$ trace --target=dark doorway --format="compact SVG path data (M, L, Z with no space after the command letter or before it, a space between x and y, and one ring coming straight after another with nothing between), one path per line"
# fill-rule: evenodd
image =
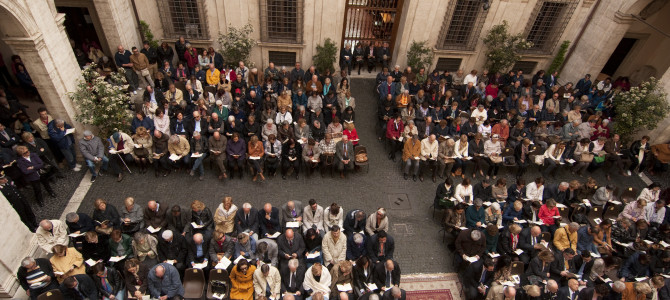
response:
M74 43L73 47L80 49L85 53L89 53L89 49L85 49L83 44L92 45L97 45L96 48L101 48L101 44L93 23L93 19L87 7L57 7L57 11L66 15L64 23L68 36Z
M613 76L616 71L634 46L638 39L630 38L622 38L622 39L616 48L603 68L601 72L610 76Z
M347 44L351 44L353 49L357 43L388 42L392 52L394 48L396 35L400 21L404 0L346 0L343 34L341 47L343 48Z

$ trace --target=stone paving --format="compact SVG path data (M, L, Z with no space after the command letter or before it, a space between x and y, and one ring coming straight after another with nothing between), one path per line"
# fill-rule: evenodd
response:
M258 208L266 202L279 205L289 200L299 200L306 204L309 199L313 198L324 207L336 201L347 211L357 208L372 214L379 206L387 208L390 221L390 232L396 242L394 258L399 262L404 274L453 272L452 255L442 240L438 221L442 215L438 211L433 219L432 204L437 183L432 183L429 175L424 182L405 181L400 170L400 163L388 160L382 143L378 142L375 134L376 110L376 97L373 93L374 79L353 79L352 92L357 101L357 128L362 144L368 148L370 163L369 174L363 170L344 179L327 175L323 178L317 174L307 179L302 173L299 180L292 178L283 181L279 175L264 182L253 182L247 173L243 179L219 181L207 162L205 180L201 181L184 173L172 174L165 178L155 178L152 171L142 175L135 173L137 169L132 166L133 175L126 174L123 183L116 183L113 176L100 177L91 187L79 208L79 212L92 213L94 199L105 198L119 209L125 196L133 196L140 205L144 205L148 200L155 199L171 205L178 204L187 207L194 198L203 201L213 212L224 196L232 196L237 205L247 202ZM621 186L644 187L644 183L636 176L626 178L613 174L613 182ZM561 171L553 182L569 180L570 172ZM606 182L603 171L597 171L593 175L601 186ZM498 175L507 177L508 183L513 183L513 175L503 167ZM525 177L528 182L539 174L535 168L530 168Z

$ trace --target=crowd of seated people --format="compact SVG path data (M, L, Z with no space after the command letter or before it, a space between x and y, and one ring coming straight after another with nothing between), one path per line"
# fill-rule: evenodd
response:
M409 68L402 72L397 65L391 73L386 68L377 75L378 113L378 139L388 143L388 158L395 161L397 152L402 152L403 173L406 180L411 176L415 180L429 170L434 181L447 175L465 177L470 173L473 179L478 175L496 179L501 166L517 166L516 177L522 177L530 165L537 165L545 177L554 177L559 168L570 168L573 174L591 173L603 167L608 180L615 172L628 177L634 172L655 172L667 170L670 159L670 145L666 143L650 144L650 137L645 136L629 145L624 145L619 136L608 127L611 120L617 120L611 99L625 88L620 85L614 86L609 79L593 84L589 73L575 85L569 82L561 86L556 79L557 74L546 74L542 70L530 78L525 79L521 71L511 71L507 74L478 75L476 69L466 76L436 71L426 76L424 68L415 73Z
M467 178L457 185L449 178L437 186L434 205L447 207L443 220L445 234L454 258L453 263L461 278L465 299L664 299L670 297L670 210L665 205L670 202L670 187L662 191L660 183L653 183L638 193L631 188L620 193L614 185L597 186L595 180L590 177L583 182L576 180L569 182L547 183L542 176L527 184L521 177L508 188L504 179L499 179L494 187L484 178L473 187Z
M278 206L268 203L257 209L247 202L237 206L231 197L225 197L215 210L195 199L188 208L152 200L143 207L128 196L119 209L103 199L95 200L93 214L69 212L64 223L58 220L42 220L35 233L39 247L50 255L50 259L26 257L16 276L32 300L51 289L60 289L65 299L140 299L144 296L157 299L180 299L184 296L183 275L193 268L202 270L208 279L210 270L224 270L230 276L228 284L230 299L314 299L405 299L405 291L399 288L401 271L394 258L395 242L389 232L389 219L383 207L368 215L358 208L347 212L335 202L325 208L311 198L305 206L301 201L289 201Z

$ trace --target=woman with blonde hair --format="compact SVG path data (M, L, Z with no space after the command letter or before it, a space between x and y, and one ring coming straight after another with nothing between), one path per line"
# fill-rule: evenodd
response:
M189 224L194 224L198 226L191 229L192 234L198 233L202 234L204 239L207 241L211 238L213 218L210 209L206 207L204 203L199 200L193 200L191 204L191 218ZM194 226L192 225L186 225L189 226Z
M359 137L355 128L354 123L345 123L343 134L347 136L349 141L351 141L354 146L354 147L358 145L359 141Z
M55 273L63 273L59 275L56 275L59 283L61 283L66 278L73 275L82 274L86 274L84 262L82 254L72 247L70 248L60 244L54 246L52 251L54 255L49 259Z
M524 283L537 284L550 279L550 264L556 259L552 251L545 248L540 251L538 255L530 261L529 267L527 269L525 273L525 278Z
M238 208L233 202L232 197L226 196L222 201L222 202L216 209L214 217L215 231L219 231L229 235L232 233L235 227L235 216Z
M133 150L132 155L136 162L139 166L140 170L140 174L146 173L150 164L150 160L152 152L153 141L152 137L149 133L145 127L141 126L136 129L136 134L132 138L135 145Z

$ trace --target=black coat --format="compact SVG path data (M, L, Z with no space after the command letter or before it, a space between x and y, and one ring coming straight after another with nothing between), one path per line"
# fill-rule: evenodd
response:
M82 213L77 213L79 217L79 219L77 223L66 222L67 225L70 233L75 233L73 232L79 231L83 233L94 230L96 225L94 221L86 214Z
M107 298L111 295L115 295L121 290L125 288L125 284L123 279L120 273L115 269L111 267L106 267L107 273L107 278L112 288L112 292L110 293L106 291L102 286L101 280L97 275L93 274L93 280L95 284L100 295Z
M386 271L385 262L380 262L374 266L374 277L377 287L380 288L385 286L386 276ZM394 269L391 273L391 285L399 285L400 283L401 271L397 263L398 262L393 261Z
M200 263L204 261L205 259L209 259L208 254L209 245L209 241L203 239L202 246L202 256L198 257L197 254L197 250L195 242L192 239L187 242L188 253L187 256L187 260L186 262L189 266L191 262Z
M258 211L259 228L260 226L259 238L263 237L267 234L271 235L281 230L279 216L279 209L275 207L272 207L269 220L265 218L266 214L267 213L263 210Z
M354 292L358 297L362 296L365 292L361 294L360 290L367 290L367 284L375 283L374 272L374 267L373 269L374 264L370 263L369 262L367 270L367 277L362 266L355 266L353 269L353 282Z
M375 263L380 262L380 260L377 255L380 251L380 244L378 240L376 233L375 235L371 236L367 243L368 249L368 256L370 259L371 263ZM393 237L391 235L387 235L387 239L385 245L384 251L385 259L393 259L394 249L394 245L395 245Z
M108 238L98 234L98 243L90 243L84 240L81 253L85 261L86 260L91 259L97 261L97 260L108 261L111 256L111 251L109 247Z
M294 235L292 246L289 246L289 242L284 234L282 234L276 240L278 248L278 257L280 260L287 260L285 255L292 255L293 253L297 254L297 258L301 260L303 259L306 248L304 241L301 235L297 234Z
M77 290L83 295L85 299L94 300L99 299L98 290L94 281L92 278L85 274L79 274L73 275L78 283ZM75 296L76 290L68 288L63 284L61 284L60 289L63 295L63 299L68 300L72 300L80 298Z
M235 220L235 230L239 233L243 232L247 230L252 231L257 234L259 230L259 221L258 216L259 218L258 212L255 208L251 208L249 212L248 218L245 218L244 209L238 209L236 213Z
M364 213L364 217L362 220L358 221L358 224L356 224L355 215L360 210L356 209L355 210L349 211L346 215L344 221L343 220L344 233L348 235L351 235L357 232L364 231L365 229L366 217L367 217Z
M97 222L101 223L105 221L109 221L109 225L117 229L119 228L120 224L120 216L116 208L107 202L105 211L100 211L99 209L95 209L92 215L92 219L96 221L96 226L99 225Z
M291 289L290 286L290 270L287 268L283 268L280 270L281 284L281 292L282 294L286 292L294 293L299 291L303 295L305 292L303 286L304 279L306 270L305 270L304 266L300 265L296 270L295 279L295 288Z
M186 246L185 238L176 231L173 235L173 240L169 243L162 238L158 238L157 252L159 262L163 262L167 260L175 260L179 263L185 263L188 250Z

